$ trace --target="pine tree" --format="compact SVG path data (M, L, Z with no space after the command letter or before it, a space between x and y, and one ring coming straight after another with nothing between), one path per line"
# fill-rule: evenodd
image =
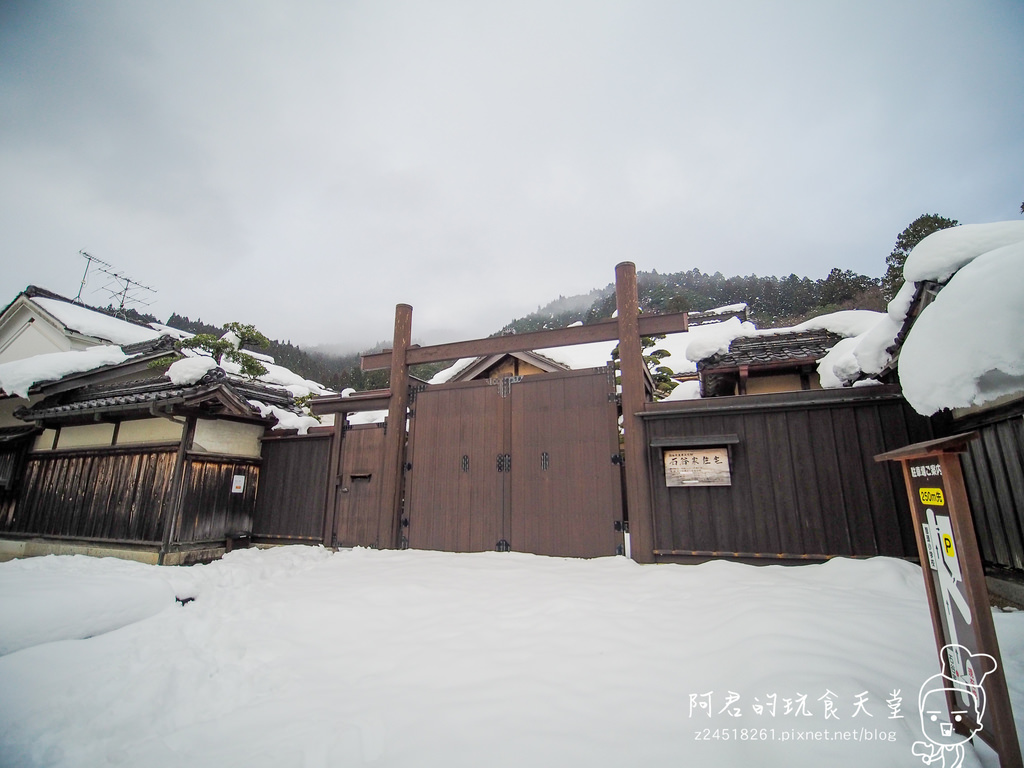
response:
M887 302L893 298L903 283L903 267L907 257L912 249L927 236L937 231L959 225L958 221L940 216L936 214L922 214L899 234L894 249L886 259L887 269L882 279L883 296Z
M219 366L226 358L239 365L242 373L254 379L267 373L268 369L258 360L241 349L244 344L266 348L270 341L252 325L232 322L224 325L227 332L221 337L211 334L198 334L175 344L180 349L195 349L203 351L216 360Z

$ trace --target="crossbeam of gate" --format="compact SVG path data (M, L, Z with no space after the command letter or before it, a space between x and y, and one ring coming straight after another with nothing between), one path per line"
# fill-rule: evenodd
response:
M581 326L426 346L410 345L412 308L405 304L397 304L393 349L361 357L362 371L390 369L389 389L363 399L335 396L319 398L313 404L314 413L338 413L343 422L345 413L376 407L387 407L389 428L385 440L384 468L381 491L380 540L397 542L402 509L402 483L404 475L405 425L410 384L408 370L411 365L616 340L619 344L625 468L624 473L626 501L630 524L631 556L639 562L654 562L654 529L647 454L642 414L649 399L641 338L657 334L685 332L688 328L688 313L640 316L635 265L629 261L616 266L616 296L617 318Z
M502 354L606 341L620 340L619 321L614 319L600 321L588 325L501 336L429 346L411 345L406 352L406 365L414 365L498 354ZM658 315L640 316L638 326L640 336L651 336L664 333L684 332L688 329L687 312ZM388 369L392 366L392 349L362 356L360 368L364 371Z

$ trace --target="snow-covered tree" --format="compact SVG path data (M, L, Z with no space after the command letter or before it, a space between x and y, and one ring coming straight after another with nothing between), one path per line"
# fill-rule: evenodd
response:
M199 334L178 342L176 346L180 349L193 349L203 352L217 360L219 366L226 359L235 363L241 368L241 373L252 378L256 378L267 373L267 368L253 356L242 349L243 344L266 349L270 341L252 325L235 322L225 323L226 333L221 337L211 334Z

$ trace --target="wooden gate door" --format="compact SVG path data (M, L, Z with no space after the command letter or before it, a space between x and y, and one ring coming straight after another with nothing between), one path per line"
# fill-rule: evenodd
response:
M511 539L512 550L555 556L595 557L622 553L622 494L614 381L611 368L525 377L511 388L511 505L513 509Z
M485 381L436 386L418 393L413 403L408 456L410 465L402 532L410 548L460 552L494 550L502 539L507 540L505 498L502 474L497 471L499 456L505 453L506 426L505 409L496 389Z
M359 546L374 547L382 546L379 539L379 501L383 460L384 432L382 425L370 424L344 428L341 443L340 467L336 477L335 512L333 523L332 543L336 546L347 547ZM388 541L383 546L394 546Z
M453 551L513 550L547 555L589 557L621 553L622 535L615 524L622 519L621 476L613 457L618 455L617 417L613 380L606 369L587 370L434 386L418 393L413 404L409 451L410 462L403 527L404 544L413 548Z

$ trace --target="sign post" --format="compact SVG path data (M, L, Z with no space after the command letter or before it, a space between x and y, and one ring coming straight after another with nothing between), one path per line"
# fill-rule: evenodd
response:
M876 461L900 461L911 507L916 540L930 609L936 644L942 666L942 677L950 682L942 687L952 729L965 738L977 734L999 754L1001 768L1024 768L993 622L985 579L959 459L976 432L919 443L875 456ZM983 658L994 660L994 669L981 669Z

